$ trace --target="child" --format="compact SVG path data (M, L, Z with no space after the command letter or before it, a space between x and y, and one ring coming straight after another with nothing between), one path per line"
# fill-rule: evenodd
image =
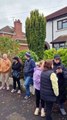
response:
M33 79L34 85L36 98L36 108L34 114L34 115L38 115L39 113L39 106L41 100L41 117L44 117L45 116L44 107L44 102L40 97L40 81L41 73L43 69L43 65L44 61L42 61L34 68Z

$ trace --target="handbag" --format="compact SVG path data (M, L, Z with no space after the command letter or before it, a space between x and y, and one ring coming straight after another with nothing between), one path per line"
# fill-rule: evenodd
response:
M12 74L12 76L16 78L20 78L20 72L16 71L13 71Z

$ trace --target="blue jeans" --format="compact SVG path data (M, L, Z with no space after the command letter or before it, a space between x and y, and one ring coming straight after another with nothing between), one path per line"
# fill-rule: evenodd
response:
M33 84L33 78L30 76L25 76L24 78L25 80L24 85L26 89L26 96L30 96L30 85Z

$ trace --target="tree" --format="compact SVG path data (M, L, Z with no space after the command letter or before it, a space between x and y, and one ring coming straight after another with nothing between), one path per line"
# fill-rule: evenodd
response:
M2 53L7 53L10 57L11 58L18 53L19 49L19 43L12 39L8 37L0 37L0 55L4 54Z
M43 14L41 14L43 15L39 14L38 10L34 10L36 11L31 11L30 16L31 17L27 17L26 22L25 26L26 24L26 35L29 48L29 49L33 51L38 55L39 59L43 59L44 47L45 40L46 34L46 19Z

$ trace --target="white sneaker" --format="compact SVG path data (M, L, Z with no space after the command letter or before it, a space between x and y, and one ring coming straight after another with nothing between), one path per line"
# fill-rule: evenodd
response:
M21 90L17 90L19 91L16 93L21 94Z
M24 98L26 100L30 98L31 97L26 95Z
M38 116L36 115L39 115L39 108L36 108L34 114L34 115Z
M67 114L64 108L60 108L60 110L61 114L65 116Z
M7 90L9 90L9 87L7 87Z
M14 89L12 89L11 92L12 93L16 92L16 90Z
M4 88L1 86L0 89L1 90Z
M1 91L3 89L4 91L5 87L1 86L0 89Z
M45 112L43 107L41 110L41 117L45 117Z

